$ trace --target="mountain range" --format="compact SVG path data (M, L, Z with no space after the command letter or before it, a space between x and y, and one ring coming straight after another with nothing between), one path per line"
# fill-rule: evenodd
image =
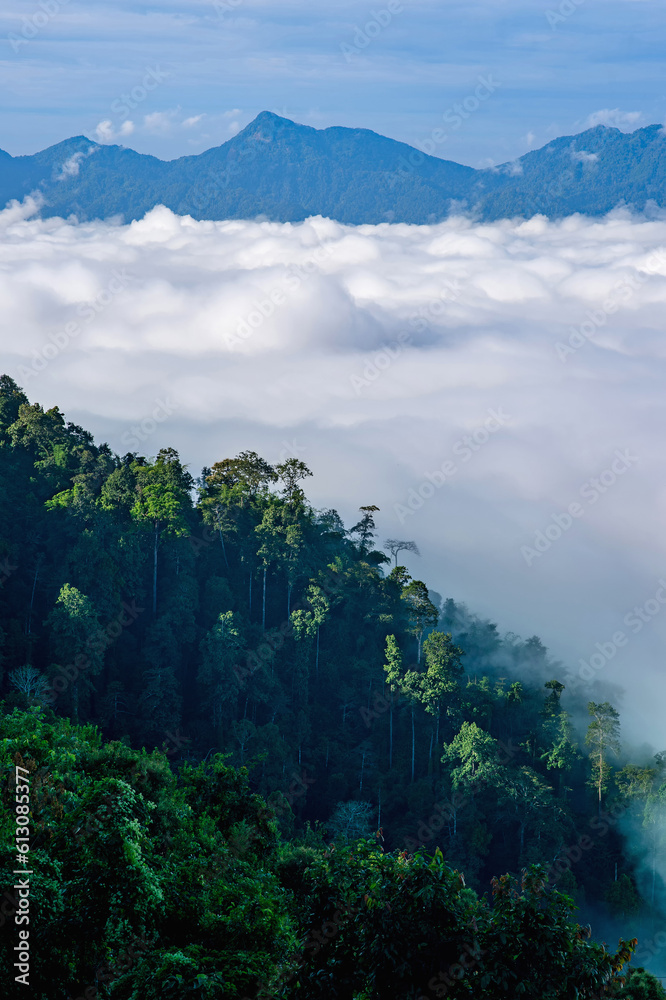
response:
M0 205L38 192L43 217L75 215L80 221L121 216L125 222L142 216L159 203L178 214L201 219L244 219L262 217L286 223L319 214L349 224L407 223L418 224L438 222L453 213L464 212L482 221L541 214L557 219L577 212L598 217L623 204L638 211L666 205L666 140L663 126L653 125L628 133L601 125L573 136L560 137L518 159L493 168L475 169L423 153L415 148L367 130L338 127L317 130L264 111L230 141L201 153L166 162L118 145L100 145L83 136L74 137L33 155L13 157L0 149Z

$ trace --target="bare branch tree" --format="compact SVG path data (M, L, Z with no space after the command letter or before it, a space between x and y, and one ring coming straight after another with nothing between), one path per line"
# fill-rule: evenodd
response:
M46 677L36 668L30 665L26 665L13 670L10 674L10 681L12 686L30 698L38 699L45 693L48 688L48 683Z
M418 547L414 541L391 539L387 539L384 543L384 547L391 555L395 560L395 565L397 568L398 562L398 555L400 551L408 551L420 557L420 552Z
M373 808L371 803L366 801L348 801L338 803L332 815L326 825L331 834L343 838L347 841L369 836L372 829L372 820Z

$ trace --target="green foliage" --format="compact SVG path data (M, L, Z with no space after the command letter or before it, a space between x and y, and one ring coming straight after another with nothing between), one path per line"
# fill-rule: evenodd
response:
M300 991L296 938L318 930L352 892L324 848L334 840L370 900L378 878L387 904L415 923L407 960L418 970L418 933L434 955L436 938L395 885L409 860L396 861L405 847L417 857L419 892L459 906L448 869L463 871L469 887L483 894L495 873L539 863L584 906L643 932L659 914L659 864L666 826L666 754L633 764L625 752L615 771L619 721L613 705L595 703L587 742L577 735L570 719L584 716L587 700L565 686L541 641L504 634L451 598L444 601L398 566L385 573L386 555L373 549L375 509L370 504L350 532L334 510L314 510L301 487L310 470L294 459L273 468L252 451L220 460L194 483L175 452L165 448L154 461L136 454L117 456L59 413L30 404L11 378L0 382L0 554L7 562L0 589L0 650L4 701L0 750L6 775L17 762L30 768L36 912L44 945L35 981L46 996L81 993L103 961L116 971L99 992L126 997L195 990L254 997L262 984ZM351 942L322 950L306 977L316 992L391 990L378 971L383 947L392 957L393 978L409 996L409 972L390 943L388 908L373 932L382 946L365 937L362 975ZM629 811L644 854L645 878L614 815ZM11 838L11 788L5 787L0 824L5 843ZM562 876L559 866L586 834L591 844ZM380 829L378 842L356 857L353 842ZM340 965L334 977L326 956L337 953ZM428 867L440 851L442 870ZM8 854L2 876L11 879Z
M476 786L487 784L495 786L504 781L504 769L500 759L500 753L495 740L474 723L464 722L450 745L444 747L442 761L455 764L450 773L453 786L471 793Z
M626 985L616 995L619 1000L666 1000L666 992L658 979L641 967L628 968Z
M590 747L592 766L589 785L597 789L599 808L601 808L602 794L608 787L611 771L609 756L618 754L620 750L620 736L619 713L607 702L600 704L589 702L588 711L592 719L588 727L585 742Z
M636 940L628 942L620 940L617 954L608 953L605 948L587 941L588 932L570 920L574 905L570 898L556 891L548 892L545 872L536 865L524 870L519 887L509 875L493 880L494 904L485 941L484 962L488 969L480 975L482 991L476 996L496 1000L512 1000L518 996L536 1000L579 1000L596 997L611 987L636 946Z
M370 840L349 847L331 851L305 869L304 877L311 882L310 908L305 919L301 918L303 951L295 955L280 997L313 1000L323 997L414 998L425 994L453 998L474 997L480 1000L510 1000L518 995L533 1000L591 999L617 981L617 974L631 955L635 942L621 942L616 955L585 940L586 934L571 919L572 902L560 892L547 890L544 872L536 866L524 871L519 888L509 875L493 881L494 907L490 907L466 886L461 874L447 866L440 851L431 858L419 853L386 855Z
M418 661L420 662L421 655L422 639L426 629L437 624L439 617L439 612L430 599L427 586L421 581L411 580L402 591L402 598L407 607L407 614L410 622L409 631L418 638Z
M97 977L113 997L174 996L218 996L222 986L230 999L256 992L259 983L294 943L285 890L267 866L277 847L273 814L248 787L246 773L233 770L217 756L195 768L186 765L177 781L164 755L133 751L121 744L101 744L95 729L74 727L66 720L48 721L40 710L6 716L0 725L4 771L18 761L30 772L33 841L31 856L31 934L36 946L31 972L32 995L44 1000L55 995L77 995ZM10 824L3 821L3 851L0 873L3 886L13 885ZM8 982L12 938L3 934L0 972ZM9 789L4 790L3 817L9 817Z

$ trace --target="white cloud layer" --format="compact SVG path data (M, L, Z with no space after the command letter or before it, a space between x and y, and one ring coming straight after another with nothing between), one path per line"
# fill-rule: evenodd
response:
M622 713L628 734L662 743L666 605L636 629L634 611L653 599L666 572L664 448L665 372L666 220L645 221L619 212L600 222L578 218L476 225L458 218L434 227L398 225L348 227L317 217L297 226L258 222L196 222L159 208L130 226L31 219L35 206L12 206L0 214L1 364L37 402L59 406L119 451L136 450L153 455L167 443L178 448L193 470L249 447L273 461L297 453L316 473L309 493L319 506L336 506L349 522L360 504L380 505L379 536L416 539L422 554L408 568L435 588L523 635L538 633L573 673L592 659L592 676L627 688ZM613 652L610 642L620 630L628 641Z

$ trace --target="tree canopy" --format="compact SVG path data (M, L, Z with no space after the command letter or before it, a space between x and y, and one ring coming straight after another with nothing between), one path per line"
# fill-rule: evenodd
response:
M45 411L6 376L0 379L0 671L5 769L23 760L32 775L36 921L44 928L37 977L45 997L78 995L95 983L101 997L250 996L279 987L285 997L436 995L517 996L514 965L538 1000L555 990L556 965L572 995L578 969L581 996L591 996L609 971L598 939L639 939L635 960L654 972L660 960L654 928L662 920L666 753L636 755L622 742L619 713L596 689L576 689L538 638L505 634L452 597L443 599L397 563L397 551L376 548L377 507L366 503L349 530L335 510L314 508L303 485L318 470L295 459L273 464L251 451L217 456L196 480L176 452L117 455L54 408ZM447 927L470 955L484 935L489 955L456 985L427 985L447 968L431 968ZM512 966L499 947L529 931L551 935L554 959L541 976L525 952ZM133 943L141 953L130 969L106 985L94 974L99 962L114 962ZM339 912L340 928L303 952L301 945ZM565 896L593 926L594 939L582 937ZM8 785L4 790L3 836L10 836Z

